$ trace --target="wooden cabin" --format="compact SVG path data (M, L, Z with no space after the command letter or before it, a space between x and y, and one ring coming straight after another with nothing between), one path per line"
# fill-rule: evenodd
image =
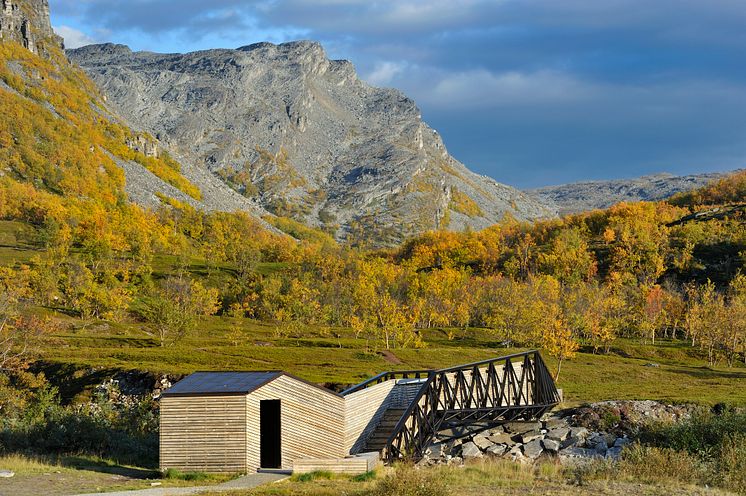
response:
M334 392L281 372L197 372L187 377L165 392L161 399L160 452L160 465L162 469L172 468L180 470L214 472L254 472L261 468L292 470L294 460L302 458L340 458L344 456L344 398Z

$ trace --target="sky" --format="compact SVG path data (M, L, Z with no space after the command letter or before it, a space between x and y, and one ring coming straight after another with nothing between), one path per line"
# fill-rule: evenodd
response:
M352 60L363 79L377 86L398 88L417 101L425 120L441 134L450 153L473 170L517 187L528 188L583 180L625 178L661 172L680 174L728 170L746 167L746 2L739 0L211 0L50 0L53 26L71 48L97 42L123 43L135 50L182 52L211 48L233 48L261 41L280 42L302 39L320 40L330 58Z

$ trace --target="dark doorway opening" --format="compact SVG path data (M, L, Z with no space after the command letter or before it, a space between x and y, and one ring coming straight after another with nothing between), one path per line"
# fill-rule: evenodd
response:
M261 468L281 468L281 404L280 400L260 400L260 462Z

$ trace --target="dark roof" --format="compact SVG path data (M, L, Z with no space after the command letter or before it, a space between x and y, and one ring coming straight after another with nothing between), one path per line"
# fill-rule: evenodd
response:
M270 382L284 373L277 371L268 372L196 372L186 377L164 392L163 395L198 395L221 394L247 394Z

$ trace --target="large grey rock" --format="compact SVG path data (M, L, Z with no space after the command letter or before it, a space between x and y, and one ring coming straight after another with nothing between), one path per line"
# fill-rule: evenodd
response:
M618 438L613 442L613 447L618 448L616 447L620 448L631 443L631 440L628 438Z
M536 439L523 445L523 454L527 457L531 459L535 459L542 454L543 450L542 442L540 439Z
M478 458L483 456L481 451L475 443L471 442L467 442L462 445L461 456L464 460Z
M575 438L584 439L588 436L589 432L587 428L583 427L571 427L570 430L570 436Z
M550 439L544 439L542 442L542 446L543 446L545 450L555 453L559 451L560 449L560 442L556 440Z
M594 449L600 453L605 452L608 447L607 441L604 435L599 433L591 433L586 440L586 445L590 448Z
M605 457L614 460L618 460L621 456L622 448L620 447L613 447L608 449L605 453Z
M437 434L443 438L455 438L457 439L464 436L468 435L470 431L463 427L455 427L447 429L437 432L439 433Z
M427 448L426 453L429 457L434 458L442 458L446 456L450 452L451 446L449 443L436 443L431 445Z
M521 441L523 444L528 443L536 439L542 439L544 436L541 431L530 431L524 433L520 435Z
M546 438L561 441L565 439L569 436L570 430L569 428L556 428L551 430L546 434Z
M439 134L422 121L420 111L414 102L397 90L372 87L359 79L351 62L328 59L320 44L307 41L280 44L260 43L233 50L220 49L184 54L134 53L123 45L95 45L68 51L69 58L80 65L99 84L115 109L129 121L158 138L184 165L183 174L200 187L220 175L234 188L272 212L290 214L311 225L339 226L336 232L338 239L361 234L378 238L384 244L398 241L407 235L435 228L480 229L501 220L507 212L521 221L555 216L556 212L532 196L472 172L448 154Z
M492 443L497 444L504 444L511 445L516 443L512 440L513 435L507 433L501 432L503 433L491 434L488 438Z
M514 434L522 434L531 431L539 431L542 427L542 422L507 422L504 426L507 431Z
M0 478L11 478L15 476L15 474L13 471L7 470L0 470Z
M494 443L489 439L485 436L478 436L480 435L473 437L472 442L483 451L490 447L494 445Z
M590 459L598 456L598 454L595 450L583 448L575 447L571 447L560 451L560 455L564 457L571 458L585 458Z
M564 419L553 417L547 418L542 420L544 428L550 431L555 429L564 428L569 428L568 423Z
M504 454L508 452L508 446L503 444L497 444L487 448L486 453L492 456L497 457L503 456Z
M562 449L577 445L582 444L582 440L576 437L571 436L561 441L560 444L561 449Z

